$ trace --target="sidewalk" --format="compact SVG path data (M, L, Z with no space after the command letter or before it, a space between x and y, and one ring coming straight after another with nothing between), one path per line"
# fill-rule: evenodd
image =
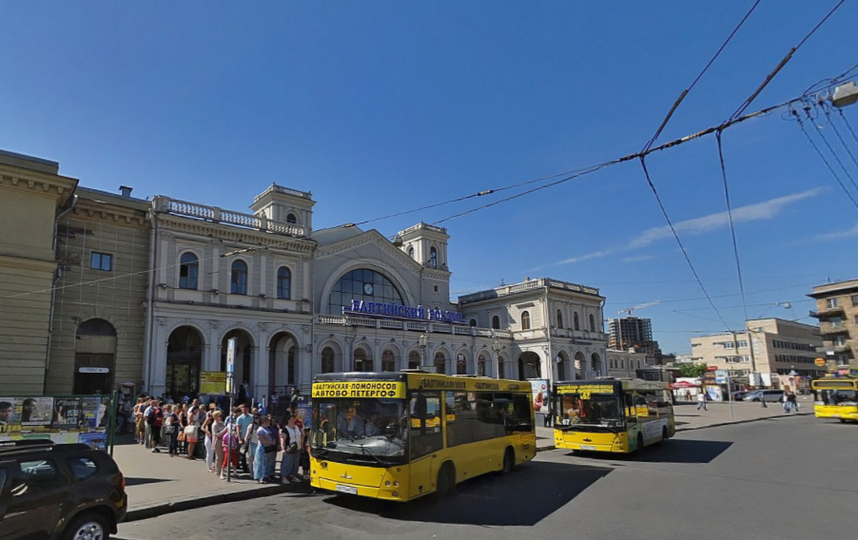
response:
M125 521L129 522L148 518L167 513L234 501L243 500L303 489L297 486L284 486L273 484L260 485L246 475L228 482L220 479L213 473L207 472L204 460L189 460L184 457L170 458L165 449L160 453L154 453L135 443L130 436L119 437L114 450L114 458L125 477L129 503L129 510Z
M731 415L731 404L723 402L707 402L708 411L697 410L697 403L680 401L675 407L676 432L697 430L726 425L744 423L798 415L813 415L813 403L808 396L799 396L800 412L787 415L780 403L768 403L768 408L763 408L760 403L748 402L733 402ZM538 421L537 434L537 452L554 450L554 437L552 429L543 427Z

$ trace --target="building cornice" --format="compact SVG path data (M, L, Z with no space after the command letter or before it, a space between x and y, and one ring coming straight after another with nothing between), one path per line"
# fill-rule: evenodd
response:
M308 254L314 251L316 244L314 240L276 235L269 233L187 218L178 217L170 214L157 214L158 225L159 229L164 229L178 233L192 235L210 239L214 238L228 242L272 248Z
M48 196L59 198L64 201L73 193L78 183L77 179L9 166L0 164L0 187L6 187L23 191L29 191Z
M139 226L145 226L147 221L147 214L138 210L134 210L102 202L79 198L74 210L74 214L83 217L93 218L93 219Z

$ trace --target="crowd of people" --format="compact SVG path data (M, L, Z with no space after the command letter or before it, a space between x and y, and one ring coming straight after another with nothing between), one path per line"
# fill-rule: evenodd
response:
M255 406L243 403L228 414L215 402L206 404L197 399L186 399L181 403L171 403L163 398L140 396L130 412L134 422L136 442L155 453L161 453L165 448L169 456L204 461L208 471L223 479L230 475L250 477L260 483L299 483L309 480L310 427L304 425L295 407L290 407L278 422L262 404ZM281 455L280 468L277 472L277 455Z

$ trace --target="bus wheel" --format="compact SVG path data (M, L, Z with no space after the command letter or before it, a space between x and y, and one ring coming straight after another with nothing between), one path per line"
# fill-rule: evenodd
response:
M509 474L514 470L515 464L515 454L513 449L508 447L505 451L503 459L503 466L500 472L503 475Z
M637 438L637 451L639 452L643 451L644 447L644 438L642 434L643 433L638 433Z
M449 462L442 465L442 466L438 474L435 493L433 499L437 502L455 493L456 486L455 469Z
M668 440L668 430L666 426L663 426L662 431L662 436L661 443L666 443Z
M846 419L840 418L842 419L839 419L841 423L845 423L847 422Z

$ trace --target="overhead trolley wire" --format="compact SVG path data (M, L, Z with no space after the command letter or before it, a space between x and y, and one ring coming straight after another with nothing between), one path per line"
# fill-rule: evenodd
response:
M762 0L756 0L748 11L740 21L704 67L689 86L689 87L683 90L653 135L643 148L642 152L648 151L661 134L664 129L681 103L708 70L758 6Z

